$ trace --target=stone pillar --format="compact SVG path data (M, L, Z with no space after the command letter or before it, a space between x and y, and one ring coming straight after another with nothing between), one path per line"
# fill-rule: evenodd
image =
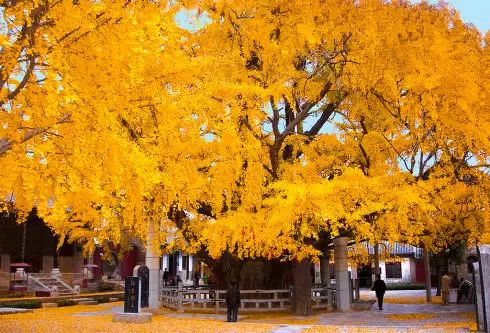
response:
M336 289L336 303L337 311L348 311L350 308L350 293L349 288L350 284L349 277L347 255L347 237L340 237L335 239L334 240L334 251L335 267Z
M355 300L360 300L360 296L359 281L358 277L357 266L352 266L351 269L351 275L353 283L353 287L355 291Z
M482 296L481 282L480 267L479 263L477 262L473 263L474 270L473 279L473 284L475 296L475 305L477 317L478 331L484 332L484 310Z
M49 273L54 267L54 257L52 256L47 255L43 255L42 260L42 272L45 273Z
M483 316L483 323L482 327L484 332L490 332L490 244L485 245L481 245L477 246L477 251L479 259L480 290L481 299ZM479 326L481 326L480 321L479 322ZM478 291L478 285L477 288L477 293ZM478 284L478 281L475 282Z
M148 227L148 233L145 263L149 270L149 309L156 309L160 307L159 286L159 255L155 251L153 244L155 229L154 221L150 221Z
M10 255L8 254L1 254L0 257L0 271L6 272L10 272Z
M202 280L204 285L205 284L204 281L204 262L200 262L200 266L201 282Z
M194 259L192 255L188 254L188 266L189 276L189 280L194 281Z
M75 273L79 273L83 272L83 266L84 262L83 253L82 247L77 245L75 248L73 259L73 268L72 272Z
M89 267L87 271L87 277L90 279L94 279L94 269L93 267ZM94 260L93 253L90 253L87 258L87 265L94 265Z

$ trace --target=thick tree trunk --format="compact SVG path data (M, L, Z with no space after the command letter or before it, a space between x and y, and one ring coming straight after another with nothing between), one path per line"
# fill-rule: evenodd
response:
M311 315L312 311L311 304L311 293L312 279L310 271L311 265L311 259L305 259L300 262L294 261L292 267L293 265L293 305L293 311L296 315L305 316Z
M425 278L426 294L426 298L427 302L431 302L432 301L431 290L431 284L430 275L431 277L430 270L429 253L425 247L423 251L424 266Z
M322 285L326 285L327 283L327 279L331 278L330 277L329 261L329 257L328 257L325 256L320 259L320 273L321 283Z

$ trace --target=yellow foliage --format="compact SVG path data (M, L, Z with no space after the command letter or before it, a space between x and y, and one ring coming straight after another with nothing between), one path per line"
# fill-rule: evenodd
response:
M412 4L408 2L294 0L282 3L275 1L147 1L7 1L3 13L11 38L0 32L0 155L2 166L0 193L2 208L27 213L33 207L61 239L84 243L89 253L96 244L127 251L134 237L146 244L149 228L155 228L154 248L167 252L177 248L193 252L204 249L216 259L225 251L238 256L290 259L317 258L324 249L319 249L320 240L345 235L358 242L400 241L436 250L457 239L477 243L490 239L488 164L489 158L490 53L487 41L474 28L466 26L446 5ZM175 16L195 13L199 28L193 29L177 24ZM356 253L359 261L366 254Z

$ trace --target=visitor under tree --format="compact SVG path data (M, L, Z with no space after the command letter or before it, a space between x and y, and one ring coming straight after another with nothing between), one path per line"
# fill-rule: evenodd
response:
M381 275L377 274L379 275L376 275L376 280L373 285L372 290L374 290L376 294L377 300L378 298L378 306L379 310L383 310L383 301L384 295L386 291L386 286L385 282L381 279Z
M230 282L230 286L227 291L226 295L227 315L227 322L235 322L237 321L238 309L240 305L240 291L235 281Z

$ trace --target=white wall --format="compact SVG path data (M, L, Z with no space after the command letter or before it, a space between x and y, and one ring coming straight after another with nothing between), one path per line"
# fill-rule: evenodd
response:
M392 278L386 278L386 269L384 261L380 261L381 274L381 278L387 283L393 284L400 283L406 283L408 284L415 280L415 264L413 259L407 258L403 258L401 261L402 279Z

